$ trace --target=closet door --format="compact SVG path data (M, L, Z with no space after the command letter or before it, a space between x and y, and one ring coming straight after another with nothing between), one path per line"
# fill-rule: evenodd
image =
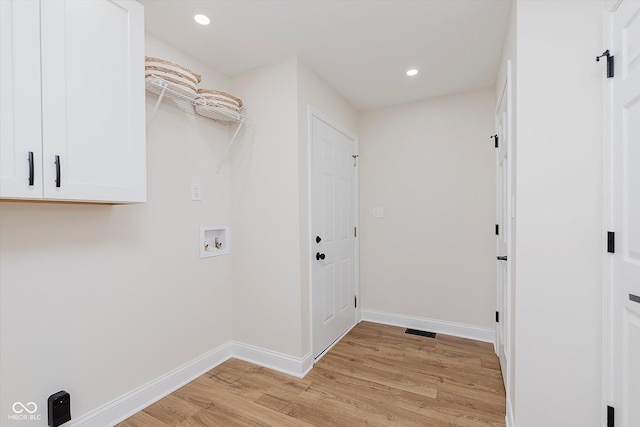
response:
M146 152L144 114L144 27L142 6L133 0L66 0L62 1L42 1L41 6L42 56L43 163L44 199L126 202L146 201Z
M40 75L40 5L38 0L0 0L0 94L0 172L0 198L38 199L42 197L41 152L42 137L41 132Z

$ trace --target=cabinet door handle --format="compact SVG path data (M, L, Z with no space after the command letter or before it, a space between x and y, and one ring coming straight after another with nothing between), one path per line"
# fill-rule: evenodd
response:
M33 152L29 150L28 154L29 170L29 179L28 177L29 186L33 186L34 184L34 161Z
M56 188L59 188L61 185L61 178L60 161L60 157L59 155L55 155L56 175Z

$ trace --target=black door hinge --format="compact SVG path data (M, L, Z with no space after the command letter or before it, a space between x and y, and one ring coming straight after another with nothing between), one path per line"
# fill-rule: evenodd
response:
M498 237L499 233L499 225L497 224L495 224L495 235L497 235Z
M498 322L499 322L499 313L497 310L495 313L495 321Z
M614 56L610 54L610 52L608 49L604 51L602 55L596 57L596 61L599 62L601 57L606 57L607 59L607 78L613 78L614 76Z
M615 253L615 232L608 231L607 236L607 252L610 253Z
M607 406L607 427L613 427L615 426L614 415L614 407L610 406Z
M357 308L357 296L354 295L354 307Z
M354 227L354 237L357 237L357 227Z
M490 136L490 140L492 137L495 141L495 148L498 148L499 146L499 139L497 134L495 135Z

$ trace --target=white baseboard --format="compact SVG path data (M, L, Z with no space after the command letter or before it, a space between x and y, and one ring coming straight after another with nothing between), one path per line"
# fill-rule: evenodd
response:
M242 360L299 378L303 378L313 367L313 358L311 352L301 358L298 358L247 344L235 342L233 344L233 357Z
M304 377L313 368L313 358L311 352L302 358L297 358L246 344L235 342L228 342L190 362L183 365L147 384L142 386L71 422L68 427L101 427L115 425L145 408L229 359L235 358L300 378Z
M116 424L136 413L186 384L232 357L232 343L227 343L163 375L155 380L136 389L71 422L70 427L80 426L85 427L102 427Z
M506 403L506 418L505 416L506 427L515 427L515 421L514 417L513 408L509 396L507 396Z
M363 321L367 321L384 324L439 333L491 343L495 343L495 330L489 328L485 328L452 322L424 318L393 313L382 312L373 310L361 310L361 316Z
M134 390L75 420L68 425L72 427L101 427L114 425L143 409L232 357L287 374L301 379L312 369L314 361L311 353L299 358L238 342L229 342L165 374L153 381ZM487 342L495 342L495 331L468 325L369 310L361 310L362 320L385 324L425 330ZM507 420L507 427L513 427L512 414L508 405ZM508 423L511 415L511 424Z

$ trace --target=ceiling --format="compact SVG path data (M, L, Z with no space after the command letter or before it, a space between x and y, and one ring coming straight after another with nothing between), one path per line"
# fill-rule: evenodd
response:
M355 108L362 111L491 86L495 83L511 0L198 0L139 0L145 7L146 30L227 75L232 76L295 54L346 98ZM199 13L211 18L211 25L202 26L195 23L192 16ZM405 73L408 68L418 68L419 75L408 78Z

